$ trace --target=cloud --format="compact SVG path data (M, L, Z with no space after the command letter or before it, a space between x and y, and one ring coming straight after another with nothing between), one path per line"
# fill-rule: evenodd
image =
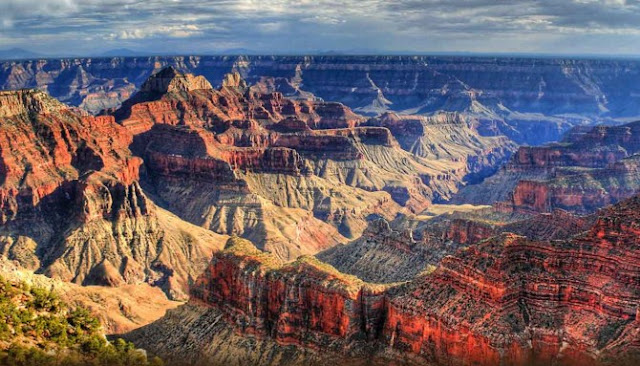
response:
M324 16L316 15L316 16L304 18L301 19L301 22L313 23L322 24L327 24L334 25L346 22L345 20L329 16Z
M133 40L149 38L159 38L163 37L178 38L187 38L196 35L200 35L204 33L197 25L191 24L185 25L163 26L147 26L143 28L139 28L122 30L117 33L112 33L106 38L113 40L113 39L126 40Z
M383 51L410 51L556 52L558 43L564 45L563 52L640 53L640 0L393 0L145 0L0 0L0 25L3 35L0 46L34 46L36 51L67 49L82 53L100 47L128 47L158 51L195 52L216 49L227 43L257 50L310 53L315 50L347 50L357 48L373 48ZM105 41L89 43L87 39Z

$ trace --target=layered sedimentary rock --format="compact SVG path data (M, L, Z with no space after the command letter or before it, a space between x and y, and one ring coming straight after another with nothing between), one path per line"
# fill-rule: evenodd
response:
M589 230L572 238L552 241L537 241L513 234L501 234L445 257L437 268L425 271L408 284L392 286L374 286L308 257L291 264L282 264L273 255L262 252L240 239L229 240L225 251L215 255L210 265L194 286L190 305L130 336L141 340L158 354L171 348L174 358L197 359L189 353L197 349L199 359L211 362L224 360L238 365L239 359L226 356L236 351L258 364L277 364L285 354L293 365L342 355L347 360L366 349L371 362L496 365L560 364L577 365L616 364L624 360L637 363L638 338L637 321L640 298L638 290L639 212L640 198L635 197L603 211ZM175 351L181 336L153 335L177 314L190 314L200 328L180 327L192 339L200 334L217 345L215 349L190 340L190 351ZM234 329L237 334L250 334L270 351L255 359L258 350L251 351L232 341L222 353L215 336L202 333L213 320L226 340ZM154 349L153 341L161 341Z
M494 173L502 161L509 157L516 148L515 144L505 137L488 137L480 136L478 129L480 123L477 118L473 118L459 113L438 113L429 117L417 116L401 116L391 113L387 113L379 117L369 120L367 124L385 127L389 129L404 149L419 157L438 159L447 159L459 162L465 162L469 174L464 178L467 182L474 183Z
M511 213L489 207L462 212L452 208L453 212L442 214L432 218L427 218L423 215L411 215L399 217L391 222L382 219L372 222L361 237L345 245L340 245L317 254L316 257L345 273L354 275L368 282L391 283L411 280L422 272L436 267L443 258L454 253L461 248L475 245L493 236L503 233L514 233L535 240L549 240L566 239L589 229L594 221L594 216L579 216L559 209L551 213L533 214Z
M538 144L559 139L572 125L614 118L626 118L640 116L636 98L640 76L640 64L632 60L590 60L476 57L403 56L191 56L187 57L156 57L7 61L0 64L0 88L10 89L38 87L65 102L85 107L94 112L120 105L155 72L170 65L181 71L204 75L211 84L220 85L225 74L236 70L251 84L258 84L263 92L280 91L286 96L305 99L319 98L341 102L362 114L378 114L391 111L413 114L430 114L440 111L459 112L478 117L483 134L504 134L519 143Z
M495 175L489 178L479 185L466 187L454 198L453 202L491 203L505 201L499 205L504 209L529 210L539 212L549 212L557 208L581 212L592 212L596 209L634 195L640 188L640 182L638 172L638 155L640 144L640 124L636 122L619 126L609 127L577 128L569 132L561 142L537 147L521 147L508 164Z
M638 197L604 212L590 231L569 240L549 242L535 242L519 236L505 235L488 240L444 260L440 268L431 275L410 285L404 294L390 300L389 320L391 327L390 337L394 338L398 347L405 347L416 352L427 349L438 357L464 358L470 362L520 364L531 361L548 362L561 359L570 364L595 364L594 358L602 358L636 338L634 331L638 300L634 280L639 270L633 263L638 242L636 238ZM445 309L447 314L445 319L438 314Z
M113 286L144 283L158 285L171 297L184 298L188 284L206 264L213 250L221 246L225 238L184 222L154 204L143 191L138 182L141 159L132 155L128 148L134 136L108 116L93 117L79 114L39 91L22 90L0 93L0 253L29 269L42 272L52 277L85 285L95 284Z
M415 240L411 230L399 231L393 229L387 220L380 219L370 223L370 224L361 237L345 245L337 246L316 255L318 259L333 266L344 273L354 275L363 280L375 283L391 283L405 281L412 279L419 273L425 270L428 265L436 265L445 255L457 250L457 245L426 236L420 240Z
M399 211L417 212L427 207L434 198L448 198L469 174L492 168L508 155L514 146L504 139L479 137L473 127L462 122L456 129L467 131L468 141L443 140L439 148L452 153L420 156L402 148L389 128L356 114L340 103L285 98L280 92L263 93L259 86L248 86L237 73L227 76L221 89L211 88L202 78L183 74L172 68L165 68L142 85L141 91L112 114L135 136L132 150L145 161L146 182L182 219L220 233L241 235L288 261L302 254L313 254L360 235L365 228L367 218L374 215L390 218ZM446 134L448 123L416 132L425 136L439 128ZM492 155L479 163L474 162L488 150ZM471 139L474 146L465 147Z

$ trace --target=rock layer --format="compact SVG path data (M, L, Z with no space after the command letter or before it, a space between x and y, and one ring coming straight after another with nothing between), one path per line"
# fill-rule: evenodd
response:
M291 345L324 350L329 358L332 352L343 353L347 357L367 348L376 360L394 359L398 362L433 362L447 364L507 365L544 364L594 365L631 357L638 343L637 316L640 303L637 286L640 270L637 263L640 198L635 197L602 212L591 229L570 239L551 241L533 241L514 234L501 234L444 258L439 266L420 275L406 285L374 286L310 258L304 258L292 264L282 264L272 255L260 251L241 239L230 239L225 251L215 255L209 267L196 283L192 292L191 308L214 307L225 327L230 327L241 334L250 334L283 346ZM202 352L201 357L218 358L199 345L194 345ZM289 351L297 357L305 354L302 348L294 348ZM256 363L270 365L273 360L267 356ZM153 351L166 350L166 343Z
M236 78L223 81L224 75L236 71L251 84L259 84L263 91L276 91L295 98L314 99L314 95L325 100L341 102L360 113L373 115L391 111L412 114L431 114L439 111L460 112L480 118L482 134L503 134L519 143L538 144L558 140L567 129L586 120L592 123L613 118L627 118L640 116L636 98L640 64L633 60L602 60L538 58L423 56L179 56L175 57L153 57L8 61L0 63L0 88L10 89L39 87L64 102L83 106L96 113L104 108L116 107L125 100L155 72L170 65L183 72L203 75L213 85L238 83Z
M138 182L141 159L132 155L128 148L134 136L108 116L93 117L79 114L39 91L24 90L13 92L3 92L0 96L0 224L0 252L27 268L43 272L52 277L85 285L94 284L113 286L144 283L158 285L171 297L184 298L189 281L201 270L214 249L222 244L221 237L183 222L155 205L142 190Z
M479 185L466 187L454 198L453 202L493 203L507 201L499 205L503 209L528 210L538 212L550 212L557 208L586 213L634 195L640 188L638 177L638 155L640 147L640 124L636 122L612 127L599 126L591 128L577 128L569 132L562 142L538 147L520 147L507 165L496 174Z

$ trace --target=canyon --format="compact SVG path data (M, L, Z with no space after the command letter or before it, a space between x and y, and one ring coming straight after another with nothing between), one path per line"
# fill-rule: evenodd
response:
M640 273L637 265L639 197L634 197L600 212L588 230L565 239L540 241L509 233L500 234L458 250L408 281L383 285L366 282L311 257L302 257L292 263L283 263L271 254L260 251L248 241L235 237L228 240L224 251L215 254L211 263L192 287L190 302L159 321L133 332L130 337L171 360L240 364L249 360L257 364L319 364L340 356L348 364L357 364L358 355L367 354L369 364L419 364L424 363L494 365L552 364L583 365L632 363L638 338L637 325L638 299L637 280ZM260 349L243 346L232 338L240 334L250 335ZM165 350L178 348L185 341L189 350L198 349L197 356L189 353L170 354ZM210 333L204 323L213 323L217 330L215 335ZM175 323L181 315L190 320L181 326ZM165 330L172 327L180 328L179 336ZM230 342L219 343L218 336Z
M534 145L559 140L564 132L575 125L609 123L615 120L632 120L640 115L638 104L640 63L633 60L604 60L541 58L439 56L176 56L172 57L145 57L54 59L7 61L0 63L0 89L38 88L68 104L82 107L94 113L104 109L116 108L135 93L150 75L169 65L182 72L203 75L213 86L220 85L225 74L237 72L250 84L259 85L263 92L277 91L288 97L299 99L321 98L327 101L340 102L361 114L376 115L386 112L427 115L441 111L456 112L477 118L481 123L480 132L485 135L503 134L518 143Z
M145 161L146 186L182 219L221 234L242 236L257 243L261 249L272 252L284 260L292 260L303 254L312 254L361 235L372 214L391 219L399 212L418 212L427 207L434 199L451 197L469 174L484 174L509 157L516 146L504 137L480 137L474 124L448 117L406 121L394 115L381 120L364 118L340 103L289 99L278 92L264 93L254 86L248 87L239 74L229 74L219 89L215 89L205 80L168 67L150 78L136 95L113 113L117 121L135 136L131 149ZM417 123L421 126L414 134L414 139L424 139L438 129L443 136L453 129L467 140L443 140L427 154L414 153L408 145L401 145L394 136L402 136L409 123ZM387 128L388 120L396 121L393 129Z
M0 276L55 289L69 303L85 306L98 315L108 334L122 336L172 365L318 365L338 363L348 365L633 365L640 357L639 313L640 131L636 84L640 67L634 61L443 57L240 56L169 57L7 61L0 64L0 89L0 109Z

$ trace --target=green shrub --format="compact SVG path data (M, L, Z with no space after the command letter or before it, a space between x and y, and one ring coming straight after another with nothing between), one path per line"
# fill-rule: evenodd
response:
M15 341L10 347L0 350L0 365L17 366L87 366L163 366L163 362L156 357L148 362L144 353L137 351L132 343L121 339L108 343L102 334L100 321L84 308L71 308L60 300L54 292L36 287L32 288L24 283L11 283L0 276L0 340Z

